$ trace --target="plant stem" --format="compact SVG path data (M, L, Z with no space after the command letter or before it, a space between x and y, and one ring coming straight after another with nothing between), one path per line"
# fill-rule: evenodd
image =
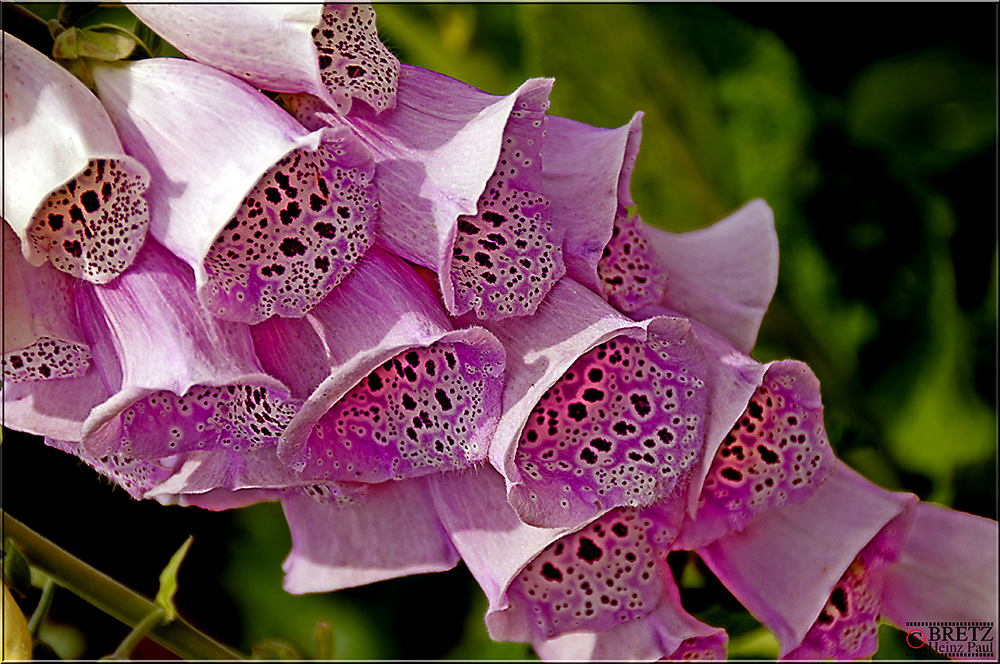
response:
M71 591L98 608L131 627L135 627L159 608L150 600L85 563L3 512L3 532L13 540L30 565L50 576L57 584ZM166 625L154 625L149 631L148 636L184 659L203 660L221 660L246 659L244 655L214 640L179 617Z
M131 659L131 655L142 639L149 635L150 630L161 622L167 613L162 607L158 607L138 624L121 643L112 655L101 660L127 661Z
M41 626L49 611L56 586L55 582L51 577L47 577L43 589L41 597L28 623L29 631L34 638L38 637Z

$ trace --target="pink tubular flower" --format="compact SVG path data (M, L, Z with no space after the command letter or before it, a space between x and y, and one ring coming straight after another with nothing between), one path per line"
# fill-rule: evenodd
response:
M676 534L676 518L670 513L652 509L617 508L576 528L534 528L521 521L506 502L502 479L492 469L484 468L475 473L441 475L433 479L434 495L441 521L463 559L490 600L486 621L491 637L501 641L530 641L543 659L637 659L684 658L699 654L713 658L724 657L727 638L721 629L702 624L685 612L664 556L660 554Z
M151 170L152 235L195 270L199 298L215 316L255 324L273 315L300 317L344 279L372 243L377 204L372 181L374 168L368 151L345 129L326 128L310 133L261 92L221 71L190 61L164 58L94 67L96 88L128 150Z
M343 119L309 96L296 96L285 100L297 118L310 129L330 125L351 127L370 149L376 161L380 208L379 236L387 250L437 273L444 306L452 316L474 311L481 320L531 315L556 281L564 274L561 231L550 224L548 200L544 195L542 157L551 79L531 79L507 96L497 97L435 72L404 66L400 78L396 109L379 115L361 112Z
M282 384L262 370L255 355L248 325L214 318L203 309L195 296L193 276L187 267L155 242L149 241L131 269L109 285L83 287L78 295L80 318L94 356L94 362L110 397L92 410L83 425L82 438L86 450L93 455L116 451L140 459L160 459L190 451L223 448L235 453L274 442L297 407Z
M342 115L351 112L353 100L362 101L377 112L394 108L399 62L379 40L375 28L375 14L370 6L362 4L237 5L217 6L202 4L157 5L129 3L128 8L146 24L189 57L237 76L264 90L314 95Z
M508 360L503 397L504 409L490 452L490 460L506 479L509 501L522 521L540 527L570 526L582 523L613 507L646 505L681 490L699 461L703 447L706 397L703 354L685 319L663 317L637 323L626 318L569 278L559 281L536 316L484 323L506 346Z
M24 257L34 267L49 261L54 267L73 276L97 283L106 283L127 268L142 245L149 222L149 211L144 195L150 176L140 162L125 154L108 116L92 93L61 66L4 31L1 57L4 75L3 124L4 128L3 175L0 181L5 219L18 236Z

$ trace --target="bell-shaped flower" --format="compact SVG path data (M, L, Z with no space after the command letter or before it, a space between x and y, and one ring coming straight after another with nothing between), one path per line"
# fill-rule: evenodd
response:
M264 369L288 385L294 397L304 402L281 435L277 456L300 474L320 483L331 481L376 483L465 468L484 460L500 413L500 398L505 352L496 338L482 328L455 329L425 282L402 260L375 246L345 282L302 319L273 319L253 327L254 342Z
M599 659L724 658L727 639L723 630L703 624L685 612L680 602L679 593L662 552L676 534L678 514L656 509L617 508L574 528L537 528L523 523L507 502L502 478L486 466L474 473L448 474L433 477L434 496L441 522L490 602L485 624L494 640L531 642L542 659Z
M73 278L49 265L31 266L21 255L19 240L6 223L2 223L3 242L2 261L3 287L3 381L13 383L83 376L90 365L90 350L85 342L76 314Z
M535 316L483 323L505 346L508 358L503 397L503 412L490 452L490 460L506 479L509 500L518 516L528 524L541 527L574 526L616 506L646 506L664 497L682 493L694 469L699 466L704 445L707 395L705 357L686 319L666 315L635 323L572 280L566 277L555 286Z
M927 627L927 623L963 623L978 626L978 631L966 630L968 638L961 653L948 652L942 647L943 653L957 659L988 659L996 657L998 642L996 627L998 623L998 525L997 521L923 502L916 506L911 527L903 545L898 562L885 569L881 602L881 615L884 620L907 632L923 627L922 635L913 635L910 643L919 647L921 639L932 647L945 639L931 639L934 634ZM939 626L939 632L943 636L943 626Z
M917 499L912 494L890 493L874 485L842 463L808 501L756 516L741 530L729 534L697 550L712 571L747 608L780 640L782 657L791 659L868 658L877 650L877 631L885 569L899 558Z
M215 318L206 312L196 297L191 270L153 240L149 240L130 270L108 285L83 285L78 294L79 315L100 377L110 397L91 411L82 428L84 447L91 456L117 452L142 460L160 459L196 450L225 449L232 454L274 443L298 405L288 398L287 388L260 368L253 346L248 325Z
M126 155L105 110L91 92L73 76L44 55L4 31L1 55L4 80L3 122L3 169L0 181L4 218L20 239L22 254L31 265L40 266L46 261L65 273L97 283L106 283L127 268L142 245L149 222L149 208L143 195L150 180L146 168L138 160Z
M326 105L345 115L352 110L352 101L362 101L377 112L394 107L400 65L397 59L378 39L373 8L366 4L278 4L256 5L163 4L127 3L128 8L148 26L190 58L230 73L264 90L292 93L307 93L322 99Z
M187 60L160 58L129 63L94 66L95 87L128 151L150 168L151 234L195 270L199 298L215 316L254 324L273 315L296 317L303 315L344 279L372 243L377 205L373 183L374 167L367 150L345 129L326 128L310 133L261 92L224 72Z
M284 101L298 119L309 129L330 125L351 127L372 151L377 165L376 183L380 199L379 238L386 248L402 257L437 273L444 306L452 316L474 311L481 320L533 314L554 283L564 274L561 231L550 223L548 200L543 192L542 153L551 79L530 79L508 96L494 96L435 72L404 65L400 76L396 109L378 115L362 112L342 118L308 95L291 96Z

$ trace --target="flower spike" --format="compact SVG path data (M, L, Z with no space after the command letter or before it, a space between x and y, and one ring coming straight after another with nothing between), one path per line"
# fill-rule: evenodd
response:
M194 62L163 57L126 64L94 66L96 87L127 149L147 165L154 177L149 194L153 210L152 235L195 270L199 297L213 315L252 324L274 315L300 317L332 290L350 271L371 244L377 204L372 183L374 167L366 150L346 130L329 128L310 133L262 93L227 74ZM171 104L163 104L164 94L170 96Z
M375 12L368 4L288 4L254 5L164 4L127 3L128 8L147 25L192 59L233 74L264 90L314 95L342 115L349 113L355 100L362 101L377 112L393 109L400 64L379 40L375 28Z
M40 266L46 261L65 273L96 283L107 283L128 267L142 245L149 223L149 208L143 195L149 183L149 174L143 164L126 154L105 111L91 92L61 66L4 31L1 57L4 77L3 124L4 128L3 175L0 181L5 219L20 239L22 254L31 265Z

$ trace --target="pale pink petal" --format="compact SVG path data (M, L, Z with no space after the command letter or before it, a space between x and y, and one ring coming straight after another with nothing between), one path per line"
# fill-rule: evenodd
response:
M996 521L949 509L930 503L920 503L916 508L912 527L904 544L901 559L887 570L882 599L882 615L885 620L906 632L921 627L926 641L945 642L942 624L933 634L930 628L935 623L969 623L977 627L976 634L967 629L965 633L980 645L971 653L966 646L962 659L996 656L997 650L998 594L998 527ZM989 623L994 627L987 631L982 623Z
M778 246L771 209L761 200L753 200L727 217L699 230L676 234L646 226L650 241L669 278L669 284L662 305L699 321L718 331L745 353L749 353L753 347L761 321L776 287L778 270Z
M29 264L40 267L47 259L54 267L76 277L98 283L106 283L127 268L142 245L149 222L149 209L143 194L149 183L149 173L139 161L126 155L104 108L81 82L49 58L4 31L1 55L4 80L3 123L3 176L0 180L4 218L20 238L21 250Z
M325 592L411 574L448 570L458 563L459 557L436 513L425 478L371 485L357 502L340 505L322 503L302 494L285 495L282 503L292 536L292 549L283 566L285 572L284 589L295 594Z

